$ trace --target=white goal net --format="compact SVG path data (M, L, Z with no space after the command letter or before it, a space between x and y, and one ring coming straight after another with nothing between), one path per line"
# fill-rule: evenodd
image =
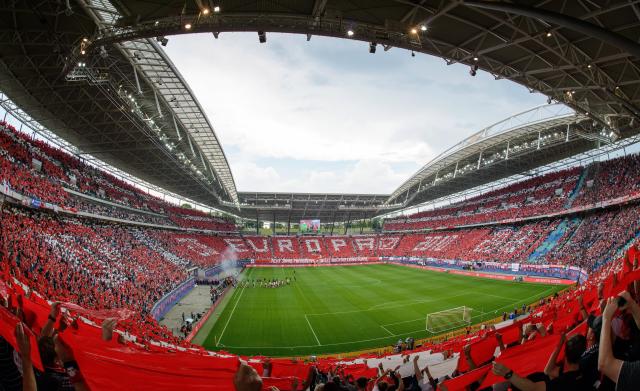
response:
M471 323L471 314L472 308L464 306L426 314L426 331L433 333L440 333L451 330L467 326Z

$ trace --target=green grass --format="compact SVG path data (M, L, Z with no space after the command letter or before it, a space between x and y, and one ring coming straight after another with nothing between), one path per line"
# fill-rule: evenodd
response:
M391 345L399 339L411 336L417 339L432 336L424 328L427 313L463 306L472 307L472 323L478 323L486 319L492 319L523 304L529 304L564 288L558 286L494 280L448 274L394 265L367 265L361 266L290 268L251 268L243 273L243 278L279 278L296 275L297 281L288 286L277 288L237 288L228 294L226 302L203 328L195 340L207 349L220 350L246 355L292 356L302 355L346 352Z

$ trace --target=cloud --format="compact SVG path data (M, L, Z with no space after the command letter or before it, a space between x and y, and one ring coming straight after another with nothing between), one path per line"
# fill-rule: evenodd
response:
M321 191L327 193L366 193L387 194L388 190L409 177L410 170L396 170L389 164L378 159L363 159L345 165L339 170L335 170L309 167L304 175L289 175L283 178L272 166L260 166L252 162L241 162L233 166L235 175L243 182L238 184L246 191L281 191L285 189L291 192L309 192L309 189L322 189Z
M266 44L258 44L255 34L222 34L217 41L209 34L202 34L171 37L166 50L193 90L208 115L227 154L239 190L329 192L391 192L421 166L458 141L485 126L544 101L543 96L530 94L522 87L507 81L497 81L481 71L475 79L468 75L468 69L461 65L446 66L441 59L422 55L410 57L407 52L397 49L372 55L367 52L367 45L360 42L315 37L308 43L302 36L270 34ZM276 160L289 164L270 164ZM323 162L334 168L322 168Z

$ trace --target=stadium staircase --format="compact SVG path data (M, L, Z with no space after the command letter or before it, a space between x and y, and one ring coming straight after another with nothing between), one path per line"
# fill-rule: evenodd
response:
M565 205L565 208L571 208L572 205L574 201L580 193L584 183L585 183L587 176L588 178L589 171L591 166L589 165L582 170L580 177L576 184L576 185L568 199Z
M534 263L539 258L543 257L557 245L560 240L565 234L568 228L571 226L568 219L563 219L557 227L548 236L536 250L529 256L528 261Z

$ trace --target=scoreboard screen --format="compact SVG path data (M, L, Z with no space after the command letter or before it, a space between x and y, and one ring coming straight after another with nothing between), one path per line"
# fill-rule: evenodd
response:
M316 233L320 231L320 220L300 220L299 229L301 233L312 232Z

